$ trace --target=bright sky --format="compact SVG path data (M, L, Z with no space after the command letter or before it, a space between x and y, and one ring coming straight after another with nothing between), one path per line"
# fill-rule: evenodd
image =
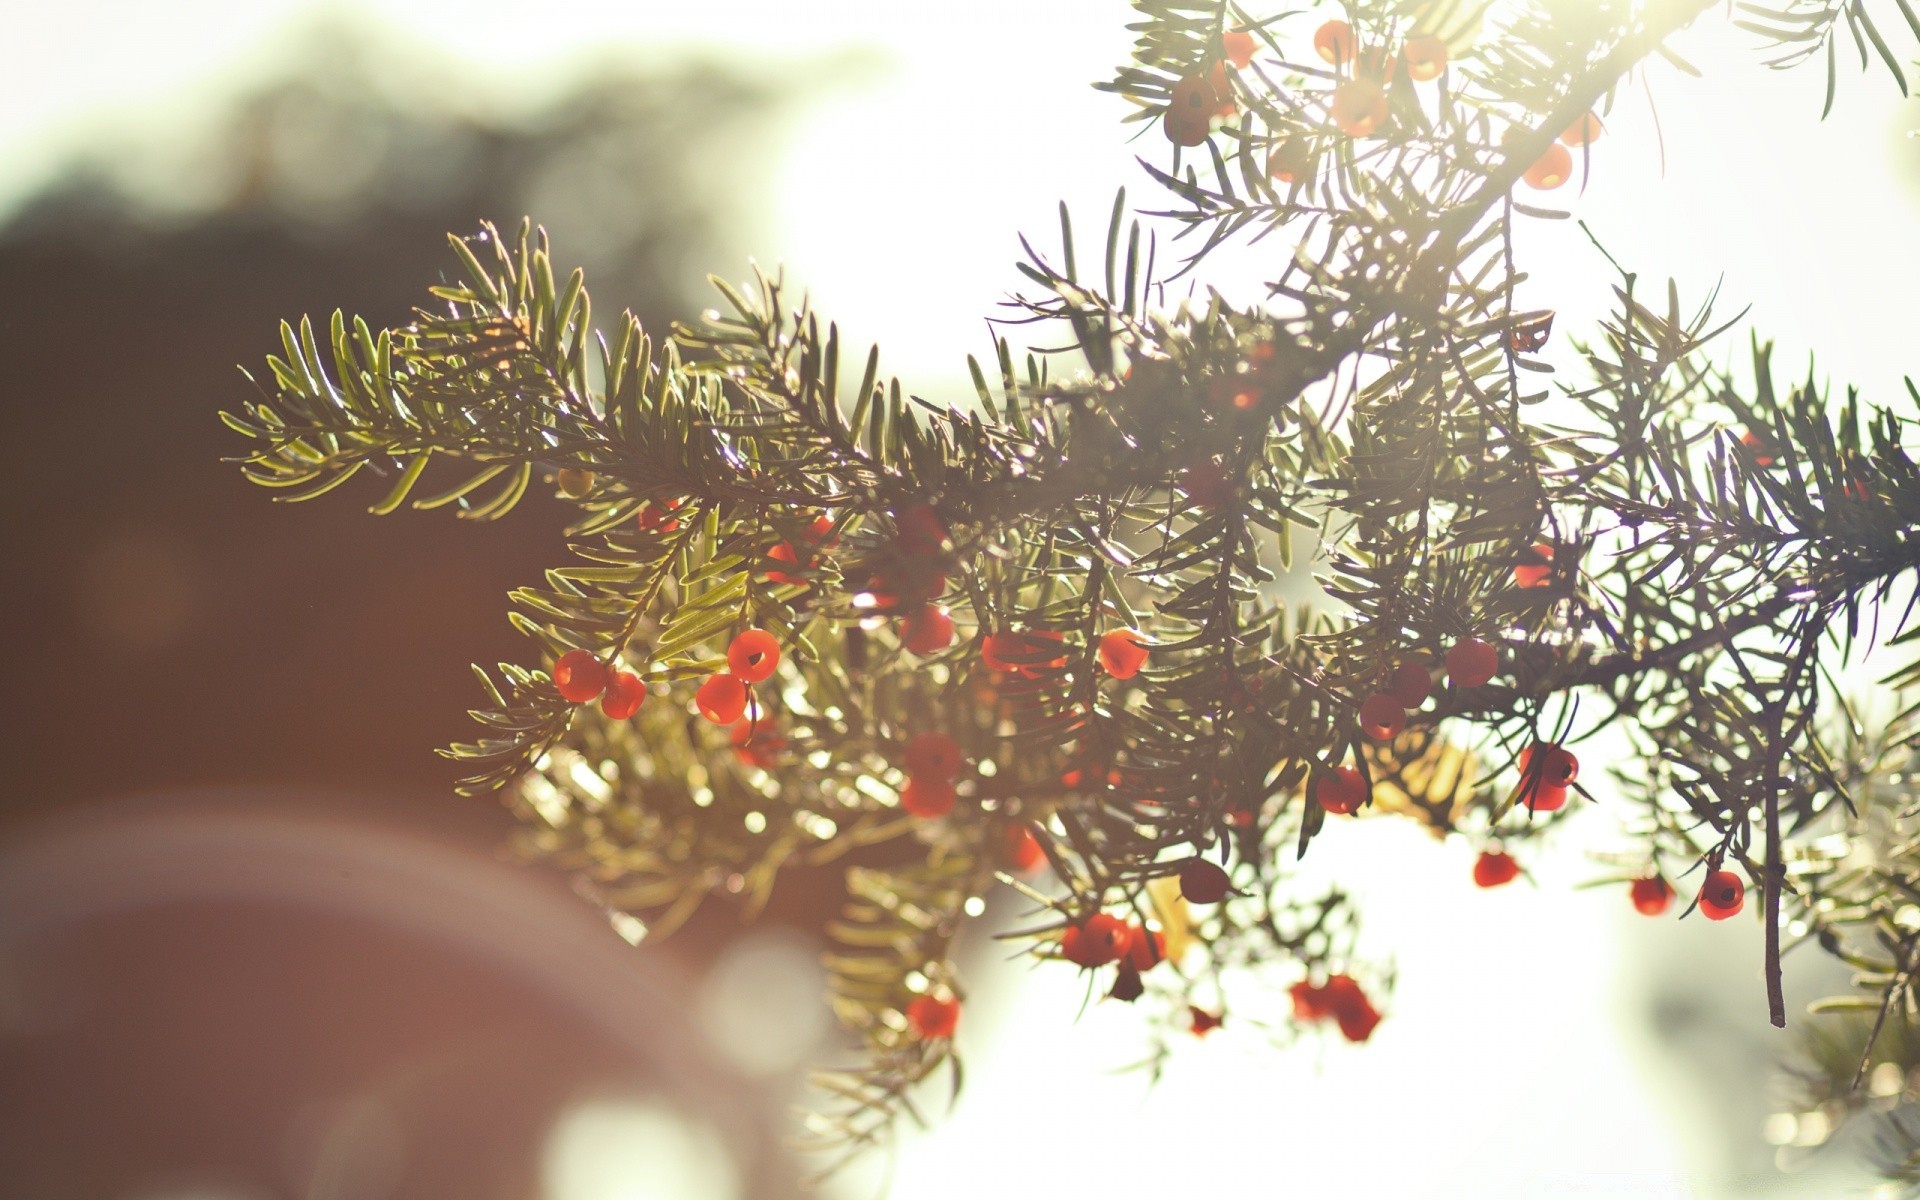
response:
M971 1065L962 1109L935 1136L911 1140L898 1165L895 1197L918 1200L1001 1193L1129 1196L1178 1190L1203 1195L1315 1194L1326 1186L1369 1197L1702 1197L1717 1165L1709 1120L1689 1114L1718 1100L1636 1031L1621 974L1648 983L1655 964L1692 963L1684 990L1729 1002L1758 1027L1757 930L1750 922L1657 927L1632 917L1619 893L1566 891L1589 870L1574 849L1539 867L1544 883L1479 894L1468 885L1469 849L1435 845L1408 829L1376 828L1316 844L1312 864L1371 894L1369 947L1396 952L1401 987L1372 1046L1305 1046L1277 1056L1235 1029L1186 1050L1151 1100L1135 1078L1106 1075L1140 1049L1129 1012L1098 1004L1074 1027L1080 989L1064 971L978 981L963 1040ZM808 0L737 2L415 0L331 6L311 0L0 0L0 210L88 132L123 122L164 126L215 92L270 72L288 24L327 7L363 13L456 57L500 68L501 87L546 90L581 58L733 54L774 75L848 46L877 50L890 66L844 82L795 121L796 140L768 174L774 209L756 257L785 264L856 342L876 338L912 388L933 394L957 385L966 352L986 349L983 320L1016 282L1017 230L1054 245L1054 203L1064 197L1096 241L1116 186L1149 207L1157 198L1130 155L1167 156L1158 131L1123 146L1122 102L1088 88L1126 54L1128 8L1117 0L976 0L964 5ZM1920 141L1899 133L1920 120L1880 74L1844 77L1835 117L1820 125L1818 69L1769 78L1714 14L1682 47L1709 72L1703 83L1660 67L1651 72L1658 114L1640 89L1622 95L1585 194L1557 193L1656 288L1670 272L1696 300L1721 281L1724 316L1751 302L1759 327L1782 340L1789 370L1804 371L1806 349L1889 400L1910 349ZM1558 308L1569 331L1605 303L1606 269L1570 224L1533 235L1525 306ZM1285 248L1265 243L1215 275L1241 297ZM552 1200L603 1200L654 1193L611 1182L557 1189ZM1604 813L1582 822L1604 844ZM900 298L908 275L927 284Z

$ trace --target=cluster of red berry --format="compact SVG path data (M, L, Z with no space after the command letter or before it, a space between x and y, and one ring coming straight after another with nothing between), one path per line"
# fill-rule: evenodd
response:
M1424 32L1409 37L1397 54L1384 47L1362 47L1348 22L1336 19L1326 22L1315 32L1314 45L1317 55L1348 76L1335 86L1331 102L1331 114L1341 131L1351 137L1371 136L1387 122L1389 111L1387 88L1403 64L1410 79L1420 82L1436 81L1446 70L1449 55L1445 40Z
M611 669L592 653L583 649L574 649L560 656L551 672L556 691L570 703L583 704L599 698L604 715L612 719L624 720L632 717L639 709L645 697L645 685L637 675L625 670Z
M1244 69L1250 64L1255 48L1254 35L1244 30L1232 30L1222 36L1217 56L1205 70L1182 76L1171 88L1169 104L1162 121L1168 138L1180 146L1197 146L1206 140L1214 117L1230 118L1238 112L1227 71L1229 64L1236 70Z
M713 674L695 692L695 704L702 716L715 724L732 725L746 714L751 695L751 685L766 680L774 674L780 659L780 643L769 631L755 628L746 630L734 637L727 650L728 671Z

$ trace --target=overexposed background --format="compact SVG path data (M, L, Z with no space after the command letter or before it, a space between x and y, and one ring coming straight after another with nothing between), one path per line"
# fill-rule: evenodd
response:
M1393 823L1365 823L1319 840L1305 867L1361 894L1368 954L1393 957L1400 979L1385 1022L1367 1047L1309 1037L1282 1051L1239 1024L1180 1048L1158 1088L1117 1069L1145 1051L1138 1014L1115 1003L1080 1008L1084 985L1060 968L1030 974L982 944L961 1035L968 1087L951 1118L838 1185L837 1196L867 1197L887 1171L898 1200L1010 1195L1255 1195L1337 1188L1366 1197L1813 1197L1847 1194L1845 1165L1818 1159L1796 1174L1775 1174L1763 1133L1769 1052L1783 1040L1766 1027L1757 926L1639 919L1618 889L1570 890L1599 871L1586 852L1619 848L1604 802L1569 825L1528 882L1482 894L1467 879L1473 850ZM539 109L589 66L714 61L796 89L772 136L719 148L749 214L727 238L737 257L700 267L740 278L747 258L783 266L855 344L879 340L885 367L929 399L966 396L964 354L989 348L984 322L1016 284L1017 232L1056 247L1055 202L1067 200L1090 255L1118 186L1143 208L1161 201L1131 156L1169 157L1158 127L1120 124L1126 103L1088 87L1127 55L1129 8L1111 0L989 0L962 5L857 2L507 3L496 0L174 0L70 0L55 6L0 1L0 218L80 155L99 162L148 196L161 220L188 217L221 183L191 165L210 161L196 140L224 101L297 62L312 31L343 23L374 31L388 60L412 64L391 86L494 117ZM1791 378L1818 346L1822 374L1895 405L1910 357L1912 265L1920 260L1918 114L1880 73L1844 75L1833 117L1820 123L1820 65L1776 76L1717 12L1675 44L1707 73L1701 81L1657 64L1617 99L1584 189L1555 194L1655 290L1672 274L1694 300L1720 285L1724 317L1745 306ZM549 1147L548 1200L741 1196L739 1174L711 1165L715 1142L682 1134L656 1104L593 1102L557 1123ZM700 983L700 1024L741 1072L777 1085L804 1057L833 1053L813 1000L814 947L783 933L740 941ZM1578 335L1608 304L1609 268L1569 223L1528 231L1523 306L1559 309L1562 332ZM1285 249L1276 239L1212 261L1199 278L1248 299ZM1722 343L1731 362L1745 356L1744 329ZM608 934L604 955L642 957ZM1796 979L1801 1001L1833 984Z

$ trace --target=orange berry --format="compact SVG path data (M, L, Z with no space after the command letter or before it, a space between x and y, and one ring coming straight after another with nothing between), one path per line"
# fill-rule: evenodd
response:
M1362 732L1372 740L1383 741L1392 739L1404 730L1406 723L1406 711L1393 696L1383 693L1376 693L1367 697L1360 706L1358 716Z
M1570 147L1578 147L1586 145L1595 140L1604 130L1601 120L1590 111L1557 137L1559 142Z
M1062 957L1084 968L1099 966L1117 961L1127 947L1129 936L1128 925L1120 919L1105 913L1096 913L1077 924L1069 926L1062 934L1060 945Z
M1192 1033L1197 1037L1202 1037L1223 1024L1223 1015L1212 1013L1197 1006L1189 1005L1189 1013Z
M780 659L779 641L769 631L755 628L743 631L731 640L727 654L728 662L732 673L748 683L755 683L765 680L774 674Z
M943 732L924 732L911 737L905 745L904 761L910 774L917 777L944 781L954 779L964 762L963 750L955 739Z
M583 649L575 649L565 653L555 662L551 676L556 689L564 699L576 704L588 702L601 695L608 683L608 669L593 653Z
M1373 82L1384 87L1393 77L1397 65L1396 60L1381 47L1368 47L1359 51L1356 57L1354 71L1355 77Z
M1674 898L1674 890L1660 874L1656 873L1632 881L1630 892L1634 908L1644 916L1661 916L1669 909Z
M1725 870L1717 870L1708 874L1699 893L1698 902L1699 910L1710 920L1718 921L1727 919L1739 913L1744 906L1744 883L1736 874Z
M697 708L704 717L715 724L730 725L739 720L745 712L749 697L747 683L732 674L720 673L710 677L697 690L695 698Z
M1433 81L1446 71L1448 59L1448 49L1445 40L1433 34L1417 34L1407 40L1403 49L1403 57L1407 65L1410 78L1418 82Z
M1479 687L1490 681L1498 668L1498 649L1492 645L1475 637L1456 642L1446 655L1446 667L1449 678L1458 687Z
M1503 851L1488 850L1481 853L1474 864L1473 879L1476 885L1482 888L1491 888L1507 884L1517 877L1519 870L1517 862Z
M1355 767L1339 766L1322 775L1315 783L1314 794L1316 801L1328 812L1345 815L1355 813L1369 798L1370 790L1363 774Z
M1014 823L1002 828L1000 849L1002 861L1013 873L1026 874L1035 871L1047 861L1045 852L1029 823Z
M1230 877L1223 868L1207 860L1198 857L1188 860L1179 873L1179 883L1182 897L1190 903L1208 905L1218 903L1228 895L1231 889Z
M1572 172L1573 162L1571 154L1567 147L1555 142L1522 174L1523 181L1529 186L1538 190L1555 190L1568 182Z
M1751 430L1742 432L1739 441L1753 455L1756 465L1764 468L1773 465L1776 459L1769 441Z
M1224 32L1221 39L1221 51L1226 60L1238 69L1244 69L1249 66L1256 47L1255 35L1245 30L1237 29Z
M954 642L954 624L944 607L927 603L907 614L900 622L899 634L902 645L911 652L923 656L931 655L949 647Z
M613 720L625 720L631 718L641 707L646 695L644 682L636 674L625 671L614 671L610 677L601 700L601 707L604 715Z
M1099 645L1099 656L1102 667L1111 676L1117 679L1128 679L1133 677L1145 663L1149 653L1148 649L1142 645L1139 633L1131 628L1109 632L1103 636Z
M1355 54L1356 44L1352 28L1345 20L1328 20L1316 32L1314 38L1314 48L1322 59L1332 65L1339 66L1353 59Z
M1517 585L1525 590L1550 586L1553 576L1554 547L1546 544L1535 544L1526 552L1521 555L1522 561L1513 567L1513 577Z
M906 1007L905 1014L916 1035L923 1040L939 1040L953 1038L956 1028L961 1006L957 1000L939 998L924 994L914 998Z
M595 474L589 471L572 468L562 468L557 472L556 481L558 489L564 496L573 499L583 498L590 493L595 481Z
M1377 83L1363 79L1352 79L1339 84L1334 90L1331 107L1331 113L1336 124L1343 133L1353 137L1364 137L1374 134L1388 119L1389 109L1386 93Z
M956 802L956 794L952 783L946 779L914 777L910 779L900 793L901 807L911 815L924 819L933 819L945 816L952 811Z
M1123 952L1125 963L1138 971L1146 971L1166 959L1165 935L1159 931L1146 929L1142 924L1132 924L1128 930L1126 947Z
M1428 667L1423 660L1409 660L1400 664L1390 676L1385 692L1405 708L1411 710L1419 707L1431 693L1432 681Z

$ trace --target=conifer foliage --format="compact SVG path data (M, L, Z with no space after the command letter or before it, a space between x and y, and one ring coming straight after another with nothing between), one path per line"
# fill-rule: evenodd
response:
M1356 913L1343 892L1306 892L1296 861L1353 820L1409 819L1474 848L1482 887L1525 878L1529 844L1589 802L1617 809L1634 841L1613 884L1640 913L1762 920L1770 1019L1782 1025L1781 940L1812 940L1855 966L1874 1030L1811 1103L1858 1096L1880 1027L1905 1022L1918 1000L1913 709L1869 732L1830 670L1849 651L1890 655L1895 686L1920 679L1901 659L1920 562L1920 483L1906 415L1776 379L1764 341L1738 372L1715 365L1709 310L1620 269L1611 317L1595 330L1554 330L1552 313L1517 309L1516 226L1578 209L1578 182L1616 152L1603 114L1642 69L1690 69L1665 40L1715 7L1704 0L1363 0L1275 16L1212 0L1137 0L1137 50L1104 87L1167 135L1136 143L1166 206L1138 217L1117 197L1100 255L1083 254L1063 206L1058 250L1027 249L1025 315L1051 348L968 360L976 396L947 406L914 395L770 274L720 289L722 308L661 338L625 315L596 330L581 274L559 272L537 228L453 238L454 274L406 326L288 324L254 402L225 420L248 439L247 475L295 500L379 475L376 514L410 504L492 521L539 485L577 505L565 563L511 597L527 658L481 672L480 737L450 749L472 794L503 790L525 819L527 846L576 871L604 903L663 936L715 893L763 905L781 867L893 842L895 867L852 867L830 964L832 1008L865 1049L855 1066L822 1074L821 1144L851 1153L880 1139L968 1036L954 940L993 887L1017 887L1033 918L1003 937L1187 1036L1227 1023L1249 978L1290 995L1296 1023L1364 1042L1391 1013L1388 974L1361 957ZM1738 15L1793 61L1832 56L1842 29L1905 78L1865 5L1794 2ZM1210 254L1276 232L1299 246L1258 306L1168 297ZM1632 749L1603 788L1577 749L1601 732ZM1280 585L1308 569L1326 599L1289 608ZM1556 336L1584 368L1570 380L1537 357Z

